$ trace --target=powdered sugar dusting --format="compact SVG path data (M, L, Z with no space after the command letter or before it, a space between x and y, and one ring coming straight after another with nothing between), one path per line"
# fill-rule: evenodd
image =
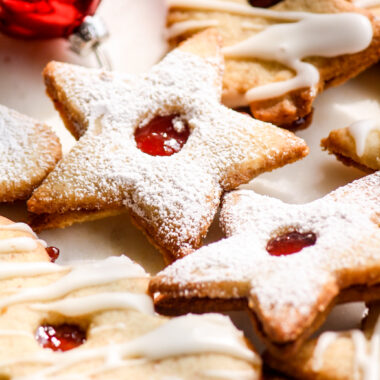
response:
M319 200L303 205L290 205L269 197L263 196L247 190L239 190L226 195L221 217L221 223L226 232L227 238L221 241L200 249L190 256L178 261L160 273L157 277L162 284L179 286L184 295L189 284L198 284L199 288L192 292L195 297L205 283L224 283L229 282L238 284L235 297L249 297L250 306L264 319L286 333L293 334L300 321L318 311L319 302L322 296L329 301L321 307L325 308L338 291L338 286L344 288L353 285L361 285L355 277L344 276L348 271L361 273L374 266L380 266L380 253L378 249L380 237L379 227L374 221L374 215L380 213L380 174L376 173L344 187ZM272 256L265 250L269 239L288 230L296 230L300 232L314 232L317 236L316 244L306 248L296 254L278 257ZM211 287L201 296L223 297L223 285ZM371 278L372 283L376 283L376 278Z
M49 128L39 123L33 119L20 114L4 106L0 105L0 200L13 200L19 197L25 198L31 193L34 187L38 185L47 174L54 166L60 155L60 145L57 139Z
M288 132L258 121L228 109L220 104L221 88L222 56L217 56L206 59L177 49L171 53L147 74L134 77L77 67L66 64L55 64L55 78L63 87L72 107L80 111L86 121L79 130L83 136L35 195L40 201L40 209L31 211L44 212L47 206L50 212L64 212L70 209L99 208L105 206L125 206L155 230L156 237L170 250L182 253L199 244L200 236L205 233L215 214L224 187L228 186L227 174L243 163L250 163L258 174L265 167L272 168L294 160L294 149L307 150L304 142ZM134 137L135 128L147 124L153 117L179 114L176 124L186 122L192 133L181 151L169 157L150 156L137 149ZM74 203L66 201L74 197Z

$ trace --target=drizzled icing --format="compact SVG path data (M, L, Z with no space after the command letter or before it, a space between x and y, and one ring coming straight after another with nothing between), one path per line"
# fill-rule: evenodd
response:
M38 246L38 242L44 247L46 247L46 242L38 239L36 235L33 231L27 224L23 223L14 223L10 224L0 224L0 231L4 230L24 232L32 235L35 239L25 236L6 239L0 240L0 253L8 253L27 252L35 250Z
M348 336L352 340L354 347L354 366L355 370L354 377L355 380L378 380L380 377L380 319L379 317L370 339L367 338L363 332L359 330L355 330L348 332L337 333L331 332L326 332L319 337L314 353L313 362L313 367L314 371L318 371L323 366L323 357L328 347L337 339L344 336Z
M369 8L373 7L378 6L380 5L380 0L354 0L354 5L360 7L365 8Z
M69 293L88 287L103 285L126 279L140 280L149 277L144 270L125 256L108 258L100 261L79 262L72 265L63 267L47 262L2 263L0 267L0 279L48 275L56 273L59 277L40 287L28 287L20 290L11 288L14 293L0 299L0 306L3 310L2 318L6 318L7 306L33 301L37 303L28 303L25 307L35 312L57 313L70 318L88 315L104 311L133 310L142 314L132 318L132 324L143 318L153 327L145 329L142 335L124 340L120 343L104 343L99 347L84 344L73 351L57 352L41 348L37 351L16 355L0 362L0 367L10 368L16 364L21 365L37 364L42 368L29 375L16 377L18 380L77 379L86 379L119 368L134 366L142 366L150 361L190 355L215 354L226 355L259 366L261 360L245 345L243 334L236 329L227 317L210 314L202 316L189 315L169 320L155 316L152 300L147 294L116 291L108 291L81 296L70 297ZM88 342L93 338L93 334L101 333L109 329L119 329L124 335L129 336L128 330L132 328L124 318L119 322L111 319L112 325L98 325L93 328L90 324ZM33 338L33 334L29 331L12 329L0 330L0 337ZM99 365L86 367L80 374L71 372L74 365L78 366L96 359ZM246 371L251 373L251 380L256 378L256 370L249 365ZM54 298L54 302L44 302ZM24 228L22 225L14 228Z
M297 89L310 88L315 92L320 76L318 69L313 65L301 60L311 56L330 57L335 57L340 55L357 53L367 48L371 44L373 33L372 26L368 18L362 15L353 13L327 14L316 14L304 12L284 12L252 7L247 5L217 0L168 0L169 7L226 12L249 16L255 16L293 22L273 25L258 33L242 41L222 49L226 57L237 58L256 58L271 61L277 61L294 70L296 74L292 79L264 85L253 88L246 92L244 99L240 100L243 104L264 99L276 97ZM189 30L185 28L183 22L181 28L177 28L177 36L180 29L184 33ZM175 29L175 23L171 28ZM345 27L350 24L350 28Z
M85 262L80 265L74 265L70 272L51 284L41 287L24 289L13 295L0 299L0 308L14 304L29 301L42 301L54 299L64 296L73 291L79 289L86 287L105 284L123 279L147 277L143 269L136 265L132 265L130 260L124 256L119 257L111 257L104 260L93 262Z
M337 190L323 198L304 205L290 205L273 198L263 196L247 190L240 190L226 194L221 216L221 223L228 238L204 247L184 258L177 261L158 274L151 282L150 291L168 297L186 297L235 298L246 297L252 310L256 312L263 330L267 334L269 339L292 341L308 327L311 320L318 317L318 310L324 310L339 292L339 286L343 288L355 285L357 271L363 272L378 266L380 255L376 242L380 241L379 229L373 218L380 210L380 173L363 178ZM269 239L290 229L295 229L300 232L313 232L318 237L315 245L305 248L301 252L288 256L273 257L265 250ZM357 246L369 235L371 244ZM380 277L372 278L373 283L380 282ZM347 277L345 273L354 273ZM275 334L280 330L280 337Z
M111 293L101 293L84 297L64 299L56 302L40 304L32 304L30 307L35 310L46 311L53 311L66 316L78 316L103 310L114 309L132 309L140 311L140 312L153 315L154 314L154 310L151 298L147 295L143 294L136 294L124 292L122 293L113 292Z
M49 367L30 376L25 376L17 380L48 379L55 377L55 373L69 368L85 360L102 359L105 363L95 370L97 374L109 370L110 365L106 362L110 358L119 366L132 364L126 360L140 358L147 360L158 360L185 355L204 354L208 353L225 354L253 363L260 364L256 355L242 344L242 334L235 329L228 318L220 315L209 314L204 316L189 315L172 319L155 329L126 343L109 345L104 347L75 350L57 354L46 350L21 359L15 359L1 365L8 365L27 362L40 363L50 363ZM144 364L144 361L135 361L132 365Z
M359 157L363 156L365 152L366 145L367 139L369 135L372 131L376 130L380 132L380 124L377 120L373 119L367 119L365 120L360 120L355 122L348 127L348 131L355 140L356 152Z

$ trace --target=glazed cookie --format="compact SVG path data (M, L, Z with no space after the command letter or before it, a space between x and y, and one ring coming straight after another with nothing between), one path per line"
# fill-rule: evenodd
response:
M380 16L380 0L351 0L352 3L357 7L368 9L370 12L374 13L377 17Z
M154 297L157 310L167 314L183 313L190 310L197 311L248 307L252 315L255 327L273 355L284 355L294 353L311 333L317 329L335 303L380 297L377 287L380 283L380 233L379 226L380 204L380 173L376 173L344 186L320 199L304 205L292 205L246 190L235 191L226 195L221 214L221 224L228 238L204 247L164 269L150 282L150 292Z
M53 62L48 65L44 73L47 90L70 130L79 141L35 192L28 202L28 210L37 215L32 224L37 229L68 226L74 222L101 217L113 213L129 211L134 221L161 251L168 262L185 255L199 247L217 210L223 191L231 190L262 172L271 170L303 157L309 152L305 142L288 132L229 109L220 104L223 58L220 52L218 34L211 30L196 36L171 53L146 75L130 76Z
M347 165L355 166L367 172L372 172L380 169L380 121L373 119L367 119L355 122L348 127L331 131L328 137L321 141L322 148L333 154L342 162Z
M57 137L49 127L31 118L10 109L4 106L0 105L0 202L11 202L17 200L29 198L33 191L42 181L55 166L57 162L61 157L61 146Z
M167 36L172 47L195 32L205 28L214 27L221 33L224 43L223 52L226 58L226 69L223 86L223 103L232 107L250 106L253 115L258 119L281 125L289 125L312 112L312 104L317 94L326 88L340 84L353 77L380 59L380 23L372 13L357 7L347 0L285 0L281 1L215 0L167 0L169 10L167 23L168 27ZM261 8L275 3L279 3L269 9Z
M0 310L0 379L47 380L146 379L220 380L230 378L256 380L260 378L260 358L248 346L242 333L235 328L228 318L221 315L211 314L201 316L191 315L170 319L155 315L151 298L146 294L149 278L142 268L124 256L108 258L104 260L79 262L68 266L62 266L49 262L49 257L43 246L25 224L13 223L2 217L0 223Z
M368 315L363 322L362 330L355 330L339 332L325 332L318 339L314 339L307 342L296 355L286 361L267 355L266 359L271 366L294 378L302 380L375 380L380 379L380 304L375 304L370 306Z

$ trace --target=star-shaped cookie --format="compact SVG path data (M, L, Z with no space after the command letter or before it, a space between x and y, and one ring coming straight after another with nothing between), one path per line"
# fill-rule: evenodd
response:
M361 329L348 330L337 332L329 331L325 332L318 337L309 341L290 359L284 360L279 357L274 357L266 354L266 359L270 366L296 379L325 380L376 380L380 378L380 303L369 304L368 314L363 321Z
M199 316L191 315L170 319L155 314L152 300L147 294L149 277L143 268L125 256L111 257L104 260L77 262L65 266L52 263L42 244L26 224L14 223L0 216L0 378L10 380L16 379L31 380L111 380L115 379L158 380L180 378L184 380L214 380L229 377L259 380L261 373L261 359L248 345L242 332L238 331L227 316L212 314Z
M33 191L42 181L55 166L57 162L61 157L61 146L59 140L52 130L48 126L8 108L4 106L0 105L0 202L11 202L17 200L29 198Z
M228 238L204 247L164 269L150 284L150 293L154 295L157 308L166 313L181 313L189 310L200 311L213 309L248 306L258 331L265 341L270 351L276 355L294 352L307 337L322 323L334 303L365 299L380 298L378 287L380 283L380 201L380 173L376 173L344 186L320 199L304 205L292 205L246 190L235 191L226 195L221 215L221 224Z
M44 73L48 92L70 130L79 140L72 150L34 193L28 203L28 210L38 215L34 222L36 228L59 227L71 224L75 221L103 216L110 213L129 211L134 221L161 251L168 262L185 255L198 247L215 215L222 193L235 188L263 172L285 165L305 156L309 150L304 141L286 131L224 107L220 103L223 63L218 34L210 29L186 42L145 75L133 76L89 69L55 62L49 64ZM173 117L174 128L181 130L188 128L191 134L181 150L170 156L154 156L143 152L137 147L135 134L156 118Z
M317 1L299 0L269 1L240 0L166 0L169 9L167 23L168 27L167 36L172 47L195 33L209 27L215 27L222 35L226 60L226 71L223 81L223 102L227 105L233 107L249 106L254 117L280 125L289 125L311 113L313 101L318 94L326 88L340 84L353 77L379 60L380 32L380 22L372 12L357 7L355 2L344 0L321 0Z

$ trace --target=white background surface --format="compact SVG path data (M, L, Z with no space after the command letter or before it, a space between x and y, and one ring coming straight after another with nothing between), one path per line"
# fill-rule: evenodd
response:
M363 175L360 171L345 167L319 148L320 138L326 137L331 129L342 127L357 119L368 117L370 111L366 105L356 105L365 99L380 100L379 92L380 67L375 67L340 88L328 90L320 96L315 104L314 120L309 128L296 134L306 140L311 150L310 155L302 161L259 177L248 186L261 193L273 196L291 203L303 203L320 197L339 186ZM52 59L92 66L97 66L94 57L80 58L69 51L67 42L62 40L35 42L19 41L0 35L0 102L21 112L33 116L50 124L56 130L62 141L64 150L68 150L74 141L65 129L51 103L45 94L41 73L45 64ZM166 51L166 45L163 39L165 18L164 0L103 0L98 12L105 20L110 30L111 37L105 45L116 70L132 73L144 71L154 64ZM63 230L46 231L40 235L50 244L59 247L61 251L60 262L88 258L101 258L111 255L126 254L144 266L149 272L154 273L163 267L163 262L158 252L150 245L142 234L131 224L127 215L74 226ZM353 326L358 322L363 308L359 304L335 308L327 323L329 327L340 329ZM0 214L21 221L25 216L25 204L21 202L13 205L0 205ZM234 313L234 319L251 337L251 328L246 317L240 313ZM213 241L222 236L215 222L206 240ZM349 112L342 110L338 105L346 105Z

